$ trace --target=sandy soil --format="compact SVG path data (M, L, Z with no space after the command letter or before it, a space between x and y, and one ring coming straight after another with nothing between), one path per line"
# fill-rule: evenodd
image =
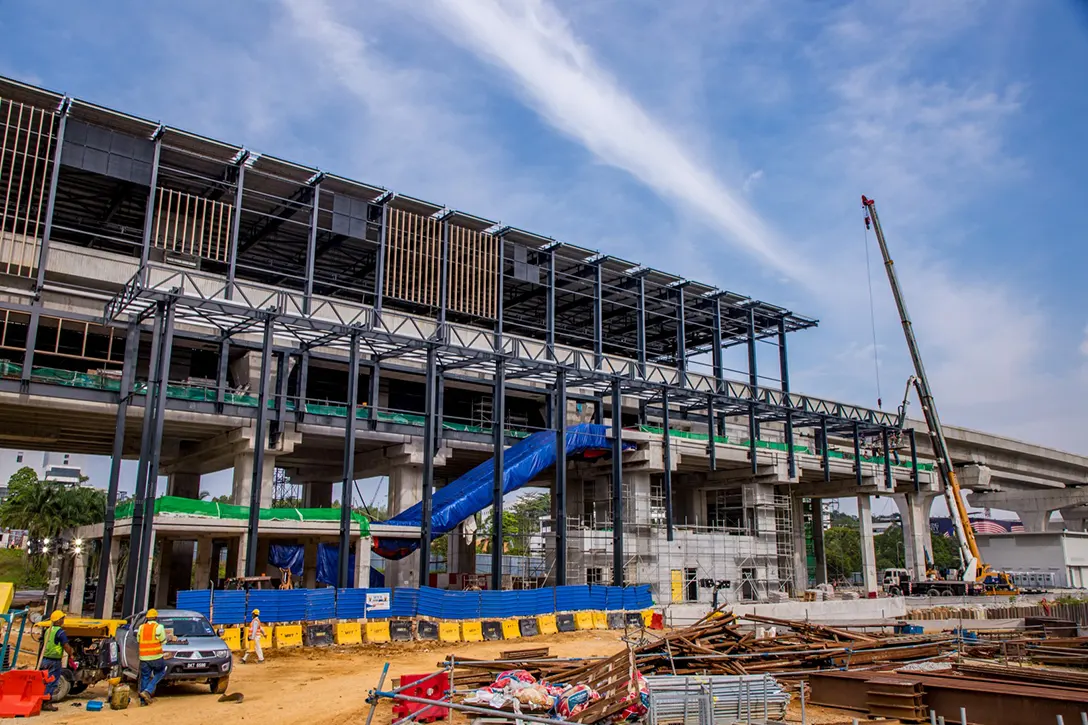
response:
M357 725L363 722L370 707L364 702L368 691L376 685L384 663L390 662L390 678L405 673L429 673L449 652L471 658L497 658L500 651L525 647L549 646L554 657L585 657L615 654L622 646L619 632L591 631L540 637L524 642L497 642L467 643L453 646L437 643L369 645L353 648L305 649L268 652L266 664L235 665L229 691L244 693L244 703L219 703L204 685L183 685L161 688L153 706L141 708L135 700L126 711L84 712L87 700L105 697L105 684L100 684L73 699L60 704L58 713L43 713L39 721L52 724L117 723L139 723L143 725L221 725L226 722L248 722L257 725ZM807 708L807 722L822 725L852 722L852 715L811 707ZM375 713L374 725L388 725L391 721L390 704L382 702ZM795 704L790 713L789 722L800 722L800 710ZM452 722L466 722L461 717Z

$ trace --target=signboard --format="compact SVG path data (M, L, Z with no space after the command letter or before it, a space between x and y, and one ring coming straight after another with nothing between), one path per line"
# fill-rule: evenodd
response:
M379 611L388 611L391 607L391 594L387 592L368 593L366 595L366 612Z

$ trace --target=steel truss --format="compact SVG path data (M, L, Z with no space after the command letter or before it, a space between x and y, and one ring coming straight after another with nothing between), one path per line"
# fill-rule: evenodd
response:
M666 452L669 416L677 409L690 419L699 410L710 427L730 416L746 416L749 422L752 468L756 470L756 442L760 422L784 422L790 442L796 427L818 428L827 476L827 431L850 433L859 454L862 436L888 437L896 422L890 414L794 394L786 390L776 390L615 357L470 327L318 298L307 300L298 293L149 262L104 307L105 324L134 324L153 316L155 321L149 413L145 418L131 542L140 549L130 554L125 612L142 606L151 551L151 527L170 353L169 344L177 325L208 331L224 344L242 335L261 335L261 375L258 393L257 428L262 439L268 435L272 348L281 349L285 340L303 357L319 348L347 353L350 365L348 411L344 448L343 510L350 515L356 429L354 412L361 363L377 371L383 361L397 360L424 373L427 388L425 409L421 584L426 583L431 535L429 513L433 494L438 383L445 370L471 371L489 377L496 390L493 421L505 420L505 383L513 377L529 383L551 397L557 443L565 438L565 401L574 387L600 402L610 396L614 412L620 409L623 396L637 399L643 412L657 412L665 423ZM263 444L256 444L246 562L247 575L255 572L262 468ZM339 587L349 586L350 517L341 524ZM493 552L501 552L502 495L495 495ZM613 453L613 499L622 488L622 457ZM671 478L666 467L667 526L671 535ZM613 413L614 449L622 446L620 415ZM623 554L623 527L613 527L616 556ZM505 439L499 424L494 435L496 452ZM560 498L565 498L565 475L556 480ZM614 567L615 584L622 584L622 567ZM501 558L492 573L501 581ZM496 474L496 490L501 486L501 465ZM854 465L861 477L860 454ZM886 476L891 476L890 462L885 460Z

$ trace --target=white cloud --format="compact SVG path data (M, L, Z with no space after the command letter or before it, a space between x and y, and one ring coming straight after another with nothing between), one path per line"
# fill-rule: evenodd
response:
M451 38L509 74L528 103L553 127L575 140L603 162L626 171L663 198L683 210L695 212L743 250L797 281L808 280L803 267L783 249L773 230L707 167L697 161L683 143L647 112L620 83L597 64L590 49L577 39L565 19L545 0L516 3L487 0L469 3L452 0L435 0L435 24Z
M747 176L744 181L742 187L743 190L746 194L750 192L754 185L763 178L764 174L763 169L758 169Z
M1088 358L1088 326L1085 327L1084 334L1084 339L1080 342L1079 350L1082 356Z

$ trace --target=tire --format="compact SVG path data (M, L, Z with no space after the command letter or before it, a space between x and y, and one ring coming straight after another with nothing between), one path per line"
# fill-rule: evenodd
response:
M936 597L941 595L941 592L935 588L931 588L925 593L929 597Z
M87 683L81 682L74 682L70 688L69 695L77 695L85 691L88 687Z
M59 678L50 701L55 704L63 701L69 697L72 693L73 682L72 675L69 670L64 670Z
M954 596L952 590L948 589L941 591L941 596L948 597Z
M225 694L229 685L229 676L217 678L209 680L209 688L212 694Z
M901 596L901 590L897 587L892 586L888 591L889 595L893 597Z

